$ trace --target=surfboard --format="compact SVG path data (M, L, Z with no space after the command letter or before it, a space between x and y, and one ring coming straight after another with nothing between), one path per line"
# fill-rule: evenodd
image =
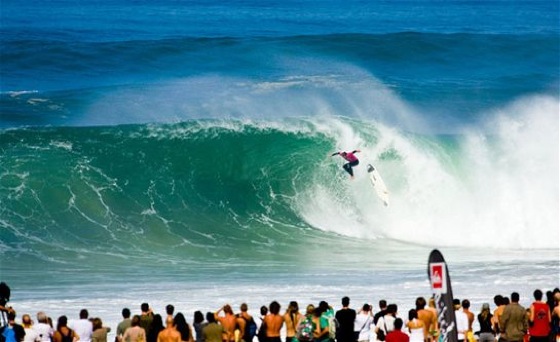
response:
M367 166L367 171L371 182L377 195L383 202L385 206L389 206L389 194L386 186L384 182L376 168L373 165L369 164Z

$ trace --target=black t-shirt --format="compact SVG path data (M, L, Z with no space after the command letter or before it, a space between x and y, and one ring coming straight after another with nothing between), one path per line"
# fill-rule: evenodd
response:
M351 309L342 309L337 311L335 317L337 320L339 325L336 332L337 342L350 342L354 341L354 323L356 316L355 310Z
M387 310L385 309L383 310L381 310L374 315L374 319L373 320L374 324L378 324L377 323L379 319L380 318L384 316L387 312Z

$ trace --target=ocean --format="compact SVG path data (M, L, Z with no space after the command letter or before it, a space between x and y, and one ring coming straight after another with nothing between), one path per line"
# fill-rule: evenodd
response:
M471 300L474 313L497 294L521 293L521 304L530 305L534 289L550 290L560 285L559 146L560 66L560 5L558 1L477 1L473 0L363 1L306 0L302 1L86 0L23 1L2 0L0 11L0 279L12 288L11 304L20 314L44 311L56 320L62 313L73 319L83 307L115 329L123 306L139 314L141 302L148 302L160 314L170 302L192 322L193 311L212 311L229 302L236 310L243 301L256 316L259 307L277 299L284 308L294 299L302 306L324 300L339 308L341 297L348 295L354 308L384 299L399 305L399 316L406 317L417 296L431 296L427 273L428 254L436 247L446 256L456 298ZM377 167L389 189L390 205L385 207L372 188L365 169L369 162ZM342 160L331 153L361 149L353 181L341 170Z

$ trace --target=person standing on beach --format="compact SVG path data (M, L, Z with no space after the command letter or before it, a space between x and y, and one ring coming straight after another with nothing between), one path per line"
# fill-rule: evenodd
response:
M168 315L166 318L166 325L165 329L160 332L159 333L157 337L157 342L181 342L181 335L175 328L174 320L173 317Z
M497 341L499 342L503 341L503 337L501 331L502 330L500 324L500 316L501 316L506 305L505 304L505 298L501 295L496 295L493 300L497 308L494 310L493 317L493 323L494 331L496 332L497 336Z
M455 314L457 331L457 337L459 342L462 342L466 340L468 331L469 329L469 322L467 314L464 312L461 306L459 300L459 308L455 310Z
M138 315L136 315L132 318L131 323L131 327L126 330L122 338L123 341L132 342L142 342L146 341L146 334L145 329L140 326L141 317Z
M386 342L409 342L410 338L407 334L402 332L401 330L403 326L403 320L400 318L396 318L393 325L394 325L394 329L387 334L386 338Z
M368 342L369 340L370 330L373 320L371 313L371 307L369 304L365 303L362 308L356 316L353 329L355 337L352 339L358 342Z
M150 327L149 331L146 335L147 342L157 342L157 338L160 332L164 330L164 326L162 316L159 314L154 314L153 316L152 323Z
M297 301L291 301L284 315L284 320L286 327L286 342L292 342L296 336L296 332L297 326L302 316L299 312L299 307Z
M222 338L223 338L224 331L223 326L217 323L215 317L215 313L209 312L206 315L206 319L208 323L204 326L202 330L203 338L205 342L223 342Z
M191 328L188 324L186 320L186 317L180 312L175 315L174 320L174 325L176 330L180 333L181 337L181 341L186 342L194 342L193 334Z
M423 326L425 331L424 334L426 337L430 336L430 331L435 330L437 319L437 315L431 310L426 309L426 301L424 297L418 297L415 302L417 316L419 320L425 324Z
M74 330L70 329L67 324L68 321L66 316L63 315L58 318L57 328L53 335L53 342L73 342L78 341L79 337Z
M552 321L551 325L552 329L552 340L556 339L556 341L560 341L560 292L555 292L554 294L555 304L556 304L553 310L552 311Z
M385 335L386 337L388 333L394 329L394 324L396 317L397 312L399 307L395 304L389 304L387 307L386 314L378 320L375 330L375 332L378 336L380 330L382 330Z
M296 332L298 342L310 342L314 340L314 335L316 328L314 321L314 317L315 307L312 303L306 306L306 313L301 318L297 325Z
M346 296L341 299L342 308L336 312L335 317L339 324L339 325L336 331L336 338L337 342L355 342L354 331L354 323L356 319L356 310L349 308L350 302L350 298Z
M313 327L315 327L313 334L313 342L330 342L329 329L329 323L327 318L324 314L324 308L320 305L315 308L313 316Z
M424 322L418 318L417 311L414 309L409 310L408 321L406 324L410 338L410 342L422 342L426 341L427 336Z
M525 308L519 304L519 295L516 291L511 294L511 303L505 307L501 316L500 317L500 327L506 341L511 342L522 342L527 331L528 322Z
M153 313L148 303L142 303L141 306L141 313L140 317L139 326L144 329L146 336L149 334L152 325L153 319Z
M259 342L265 342L267 341L266 332L267 327L266 329L265 319L268 313L268 309L267 307L263 305L260 309L260 324L258 330L257 336Z
M318 306L321 310L322 314L322 318L326 319L327 323L328 323L329 333L329 341L334 342L336 339L336 331L338 326L338 322L336 321L335 314L333 307L329 305L327 301L321 301Z
M49 321L47 315L43 312L41 311L37 313L37 321L38 323L34 325L34 329L39 337L39 342L51 342L52 335L54 334L54 331L52 327L49 323Z
M193 317L193 329L196 336L196 342L204 342L202 331L204 327L207 323L204 322L204 316L202 312L200 311L195 311Z
M7 314L7 324L0 328L0 337L3 341L20 342L24 340L26 333L24 327L20 325L15 322L16 312L10 309Z
M102 319L98 318L94 318L92 322L93 327L93 331L91 339L92 342L107 342L107 338L108 332L112 331L111 330L110 327L103 327Z
M425 309L433 313L433 323L432 325L428 327L428 335L427 340L428 342L437 340L439 336L439 327L437 317L437 311L435 302L435 298L432 296L428 301L428 307Z
M215 315L215 320L221 324L224 330L224 332L222 340L225 342L235 342L235 330L237 326L237 320L230 305L226 304L215 312L214 317ZM222 311L224 314L222 317L220 314Z
M117 339L121 342L130 342L128 341L123 341L122 337L127 329L131 327L131 318L130 320L131 313L129 309L127 308L123 308L121 313L123 318L123 319L118 325L116 331L116 335Z
M284 323L284 317L279 314L281 306L277 301L272 301L269 306L269 313L264 319L264 323L266 327L266 336L268 342L281 342L280 331Z
M30 315L25 313L22 317L22 327L24 328L25 334L24 342L37 342L39 338L39 337L34 328L34 325Z
M467 298L461 301L462 311L467 315L468 323L468 329L466 339L470 341L474 341L474 337L472 329L472 326L475 318L474 313L473 313L469 310L470 306L470 302Z
M74 330L79 337L79 341L84 342L90 342L93 331L93 327L92 323L88 318L89 314L86 309L82 309L79 314L80 319L72 322L69 327Z
M172 317L170 318L174 318L174 311L175 309L173 305L169 304L166 307L166 312L167 316L166 320L167 322L167 318Z
M549 307L546 303L542 301L543 295L541 290L538 289L534 291L534 296L535 302L532 303L530 307L529 330L530 338L530 342L547 342L550 333L551 313Z
M479 337L478 342L495 342L495 332L493 328L492 319L493 315L490 312L490 308L488 303L483 303L481 310L477 317L479 323L480 329Z
M354 175L352 167L356 166L360 163L359 162L358 158L354 154L362 151L358 150L354 150L351 152L336 152L331 155L331 157L337 155L339 155L348 162L343 165L343 169L350 175L353 180L354 176Z
M383 299L381 301L380 299L378 303L379 307L379 311L374 315L373 319L373 323L376 324L377 324L378 320L382 317L387 313L387 301Z

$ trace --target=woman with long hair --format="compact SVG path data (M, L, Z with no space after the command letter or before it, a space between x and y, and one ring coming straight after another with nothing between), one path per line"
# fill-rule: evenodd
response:
M53 342L74 342L78 340L79 336L71 329L67 325L68 321L67 317L63 315L58 318L57 328L53 336Z
M174 320L175 326L177 330L181 335L181 341L184 342L194 342L193 334L191 328L188 324L185 317L182 313L178 312L174 318Z
M195 311L194 314L193 319L193 323L194 331L196 335L196 342L204 342L204 340L202 331L205 325L204 320L204 316L202 312L200 311Z
M108 327L103 327L102 319L98 318L94 318L92 322L93 330L91 342L107 342L107 337L108 333L112 330Z
M298 324L302 316L299 312L299 307L297 301L291 301L284 315L284 320L286 327L286 342L292 342L296 335L297 324Z
M149 331L146 338L147 338L147 342L157 342L157 339L159 334L163 329L164 331L163 319L161 315L156 313L153 317Z
M480 325L479 342L495 342L495 333L493 329L492 319L493 315L490 311L489 303L484 303L482 306L481 311L478 315L477 318Z

